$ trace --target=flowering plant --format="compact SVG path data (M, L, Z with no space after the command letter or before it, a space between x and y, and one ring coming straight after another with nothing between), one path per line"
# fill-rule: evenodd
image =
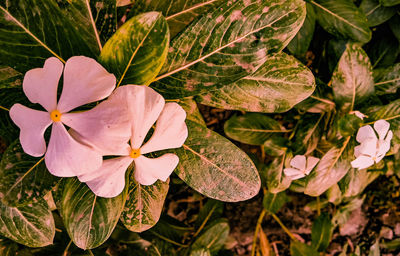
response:
M123 253L143 255L216 255L227 240L230 227L222 216L223 202L236 202L251 199L262 191L263 203L252 249L265 248L265 240L260 232L260 246L255 242L265 213L277 218L275 214L288 200L288 192L307 195L319 217L314 221L324 229L313 228L311 245L301 243L285 228L291 239L292 255L317 255L328 247L334 227L345 225L351 210L362 205L364 189L380 175L398 174L400 101L393 96L399 86L399 66L385 52L376 57L374 45L362 45L371 39L371 32L364 13L369 15L368 22L383 24L398 36L397 23L387 19L399 19L386 0L381 0L383 6L369 10L372 0L364 0L359 9L352 1L340 0L215 0L162 1L155 0L13 0L0 3L0 255L5 247L12 254L35 246L40 255L63 251L67 256L71 247L113 255L113 246L105 242L115 240ZM193 199L202 209L183 223L171 218L174 214L175 194L182 187L192 189ZM223 127L204 119L204 109L223 108ZM323 46L310 44L315 29L325 37ZM327 204L339 209L331 216L325 211ZM385 10L385 21L374 12ZM378 68L382 59L386 64Z

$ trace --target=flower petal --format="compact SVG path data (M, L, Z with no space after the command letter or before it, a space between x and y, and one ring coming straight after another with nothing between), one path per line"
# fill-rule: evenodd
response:
M64 81L62 93L58 105L58 110L63 113L65 113L77 107L103 99L109 96L115 88L116 80L115 76L113 74L109 73L98 63L93 59L82 56L73 56L66 62L64 72Z
M179 158L174 154L168 153L156 158L148 158L143 156L143 155L139 157L134 159L135 165L135 170L134 175L137 182L143 185L151 185L159 179L163 181L166 181L178 164Z
M377 156L383 155L384 157L386 154L390 149L390 141L383 140L379 140L379 146L377 152Z
M300 170L292 168L286 168L283 170L285 175L286 176L292 180L300 179L301 178L305 177L305 173Z
M393 136L393 132L389 130L389 131L386 136L385 141L391 142L390 141L392 140Z
M45 159L46 165L48 169L53 175L61 177L70 177L79 175L96 170L102 165L102 155L89 146L76 142L71 135L67 131L63 124L60 122L54 122L52 130L49 144Z
M157 121L156 127L154 132L152 136L146 144L141 147L141 153L144 154L160 150L174 148L178 148L182 146L188 135L188 130L185 122L186 114L182 107L175 103L167 103L164 108Z
M361 149L361 144L357 146L354 148L354 154L356 158L362 154L360 151Z
M367 125L360 128L357 133L356 140L360 143L367 139L376 138L376 135L373 129L370 125Z
M45 130L49 127L52 122L50 116L48 112L35 110L31 109L20 104L14 104L11 108L9 113L11 118L16 125L20 128L20 142L25 153L30 155L36 157L42 156L46 151L46 144L44 138L44 134Z
M63 114L61 118L62 122L73 129L74 136L80 141L93 147L104 155L121 155L121 148L124 149L131 136L131 125L127 109L127 105L112 99L104 101L89 111Z
M116 158L110 159L104 161L102 166L96 171L97 175L85 175L77 177L82 181L85 181L89 188L98 196L109 198L115 197L120 194L123 190L125 186L125 174L127 169L132 162L132 158L128 157L120 157ZM90 177L94 177L93 179ZM89 178L89 180L86 179Z
M369 167L373 165L374 164L374 160L370 157L362 155L361 155L351 162L351 164L353 168L364 169Z
M366 155L372 157L374 157L377 153L379 140L375 138L375 139L368 138L370 139L367 139L359 145L358 152L359 154Z
M57 106L57 91L59 80L62 74L63 70L63 64L58 58L52 57L46 60L43 68L38 68L30 70L25 74L23 82L23 90L25 94L32 103L38 103L44 107L48 112L55 110Z
M306 157L303 155L296 155L292 160L291 158L290 164L291 166L300 170L303 171L306 169Z
M378 134L380 140L383 140L385 137L388 131L390 126L389 122L388 122L384 120L379 120L374 123L374 128Z
M320 160L321 159L312 156L308 156L310 157L307 157L307 164L305 174L308 175L310 173Z
M116 96L114 97L125 97L128 107L130 120L132 120L132 129L131 146L136 149L140 148L148 132L159 116L165 105L165 101L163 97L158 93L152 89L146 86L131 85L127 85L118 88L115 92Z

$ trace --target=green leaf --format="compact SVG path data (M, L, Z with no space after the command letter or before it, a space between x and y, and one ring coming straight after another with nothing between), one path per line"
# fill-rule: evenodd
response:
M208 226L205 230L194 242L192 246L193 249L197 249L206 248L210 250L211 254L218 252L224 245L226 240L227 240L229 233L229 225L227 221L222 219L215 221Z
M310 3L306 3L307 15L302 27L301 28L296 35L288 45L287 48L289 52L296 56L305 56L306 53L309 47L312 40L315 28L316 19L316 15L312 5Z
M339 185L343 194L343 196L347 197L351 197L356 196L362 193L363 190L380 175L380 173L376 171L368 171L367 169L357 170L353 168L347 173L347 175L340 181Z
M25 206L13 207L9 207L0 202L0 234L21 244L31 247L42 247L53 243L53 239L55 234L55 228L53 216L46 203L43 199L39 199L38 201Z
M325 213L323 213L313 222L312 229L311 237L312 243L311 242L313 248L314 247L317 251L322 252L326 250L330 243L332 237L333 229L333 228L329 214Z
M310 0L309 2L312 4L316 12L317 19L320 25L328 32L339 38L350 39L364 43L368 42L371 38L372 34L369 28L366 16L352 1L344 0L317 0L319 1Z
M63 0L59 1L47 0L38 1L32 0L20 0L10 1L2 0L0 3L0 23L2 28L0 32L0 57L1 63L11 67L23 73L32 68L42 65L46 58L53 56L66 60L71 56L80 55L84 55L90 57L94 57L99 53L99 48L93 28L88 17L84 13L88 10L84 0L70 1Z
M138 0L134 2L131 12L130 11L129 16L137 14L141 12L145 12L156 11L161 12L165 16L168 23L170 29L171 37L172 38L184 29L188 25L199 16L208 12L211 10L215 9L225 1L223 0L197 0L175 1L144 0Z
M0 89L4 88L8 88L19 87L22 85L23 75L19 72L12 68L8 66L0 66Z
M291 241L290 248L290 250L291 256L319 256L319 253L312 247L306 244L302 243L298 241Z
M0 255L5 256L13 256L17 255L18 245L15 243L7 239L1 239L0 237Z
M344 137L352 136L352 135L356 134L359 129L363 124L363 122L360 118L353 114L347 114L345 115L339 119L337 125L338 125L338 129L341 135Z
M224 129L226 135L231 138L240 142L252 145L262 145L268 139L273 135L277 133L284 133L288 131L281 126L278 122L271 118L265 115L256 113L247 113L241 116L235 115L225 122Z
M89 2L90 4L93 20L96 26L99 38L102 44L106 43L107 40L114 34L118 27L118 22L120 17L119 9L125 9L123 8L117 8L118 0L90 0Z
M314 151L320 139L321 133L321 128L320 126L323 115L309 114L311 115L304 115L299 121L298 126L296 130L296 135L294 136L293 149L295 155L299 154L308 155Z
M391 94L396 93L397 89L400 88L400 63L398 63L394 65L385 69L375 70L374 71L375 88L377 96L378 95Z
M284 175L283 170L285 167L285 162L287 162L290 157L287 157L286 154L285 154L280 157L274 158L272 162L268 165L263 167L261 173L265 179L263 180L266 180L266 185L268 189L271 193L278 193L285 190L290 186L292 181L291 179Z
M149 12L133 17L117 30L115 34L108 40L100 54L99 61L111 72L115 74L118 80L118 85L132 84L143 85L148 85L155 77L159 72L164 62L167 55L169 42L169 33L168 26L165 19L160 13L154 12Z
M179 100L178 103L185 111L187 115L186 118L187 119L202 125L205 126L206 126L206 124L198 108L196 103L193 99L188 97L189 98L184 98Z
M398 100L392 101L392 102L386 105L380 106L374 106L370 108L368 108L365 112L365 114L369 117L368 120L375 121L382 119L387 120L390 124L390 128L393 132L394 138L395 140L400 141L400 99Z
M344 52L332 76L332 85L335 101L340 104L350 108L352 110L355 106L374 94L374 83L372 73L372 68L371 63L366 53L358 44L352 43L348 43Z
M350 137L348 137L341 148L332 148L323 156L318 164L312 173L310 173L304 193L311 196L319 196L344 177L351 167L349 159L352 155L353 151L351 147L347 146Z
M112 198L104 198L98 197L90 191L86 184L82 183L76 178L64 178L58 189L60 194L58 205L58 209L63 220L66 229L70 237L77 246L82 249L89 249L97 247L107 240L116 226L126 200L126 190L116 197Z
M191 187L197 191L207 196L218 200L230 202L242 201L251 198L257 194L260 188L260 178L255 166L246 154L227 139L201 125L191 121L187 120L189 135L182 148L174 150L180 159L178 167L175 171L179 177Z
M142 232L154 226L159 220L164 203L169 187L169 182L163 182L159 180L152 185L144 186L134 181L130 181L129 189L125 206L120 218L125 227L131 231L136 232Z
M217 218L221 218L224 208L224 204L220 201L215 200L211 199L208 199L206 203L204 205L200 210L197 218L195 223L194 224L196 228L198 228L204 223L210 222Z
M389 29L385 27L379 30L374 33L374 37L372 41L365 46L366 50L369 57L370 57L373 68L378 67L388 67L394 64L398 55L399 51L399 41L394 37ZM383 36L386 40L380 40Z
M379 25L385 22L391 18L396 12L396 8L390 8L382 6L382 4L377 0L364 0L361 2L360 9L363 11L367 18L369 26L372 27Z
M0 197L3 202L10 206L20 206L28 204L39 199L49 192L58 180L58 178L50 174L45 165L44 158L36 158L25 154L18 140L15 140L7 149L4 154L0 163Z
M295 108L300 110L301 112L318 113L330 112L331 111L335 108L335 104L331 99L332 92L332 88L328 86L319 79L316 79L316 84L317 84L316 88L314 92L310 97L296 105Z
M266 140L262 146L264 151L267 155L274 156L274 157L281 156L285 154L288 148L287 147L289 142L288 139L278 135L274 135L276 136L272 136L267 140Z
M272 193L267 191L264 195L263 201L263 205L266 210L270 213L276 214L286 203L290 201L290 196L289 198L286 194L286 192Z
M220 108L253 112L262 112L266 113L283 112L287 111L295 105L308 97L312 94L315 88L315 80L311 71L295 58L282 52L272 57L268 58L265 62L256 72L233 83L225 86L217 90L211 91L197 97L196 100L201 103L207 105Z
M400 41L400 16L399 14L395 14L389 21L389 25L392 32L399 41Z
M379 0L382 5L385 6L393 6L399 4L400 4L400 0Z
M238 0L227 2L193 23L172 40L167 60L155 82L152 86L166 98L179 98L201 94L221 87L256 71L265 61L268 56L280 51L286 46L299 29L305 18L305 3L300 0L279 0L274 2L249 0Z

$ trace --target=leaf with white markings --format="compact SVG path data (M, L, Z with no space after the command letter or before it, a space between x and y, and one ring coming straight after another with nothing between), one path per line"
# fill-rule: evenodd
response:
M369 28L366 16L352 1L344 0L317 0L319 1L310 0L309 2L313 5L317 15L317 19L320 25L328 32L340 38L350 39L364 43L368 42L371 38L372 34Z
M400 63L398 63L394 65L385 69L374 70L374 74L375 86L376 94L380 95L397 93L396 92L399 87L400 89Z
M121 85L127 84L148 85L159 72L166 58L169 44L169 29L164 17L160 13L154 12L149 12L133 17L117 30L115 34L108 40L100 54L99 61L111 72L115 74L118 80Z
M268 190L272 193L278 193L287 189L291 184L292 180L286 176L284 175L283 170L285 168L285 164L288 160L287 154L285 154L280 157L274 158L272 162L268 165L264 166L261 173L265 176L266 183Z
M332 85L335 101L343 106L352 110L355 106L374 94L374 83L372 73L372 65L367 55L360 45L353 43L348 43L344 52L341 57L337 66L332 76Z
M196 122L202 125L206 126L206 124L198 108L196 102L192 99L194 98L187 97L189 98L184 98L179 100L178 103L185 111L186 113L186 119Z
M211 10L215 9L225 1L223 0L185 0L171 1L149 0L135 0L133 6L129 16L137 14L141 12L147 12L154 11L161 12L165 16L167 21L170 28L171 38L172 38L184 29L188 25L199 16L206 13Z
M231 84L226 85L221 88L196 97L196 99L199 103L220 108L253 112L262 112L266 113L283 112L287 111L295 105L310 96L313 92L315 88L315 80L311 71L300 62L293 57L282 52L272 57L268 58L264 64L254 73Z
M3 202L10 206L22 206L37 200L45 195L57 182L58 178L50 174L45 165L44 158L36 158L25 154L18 140L11 144L5 152L0 163L0 197Z
M74 55L83 55L91 57L95 57L99 51L99 47L97 43L96 36L90 21L83 14L86 5L84 0L70 2L64 0L60 3L52 0L14 0L12 1L0 0L0 22L1 26L0 37L0 56L1 62L6 60L6 64L19 71L24 72L34 67L40 66L49 56L56 56L65 60Z
M289 132L281 126L278 122L271 118L265 115L257 113L246 113L245 115L239 116L232 116L229 120L225 122L224 129L226 135L231 138L240 142L252 145L263 145L265 141L273 135L279 133Z
M351 197L356 196L362 193L363 190L380 175L380 173L375 171L369 171L366 169L359 170L352 168L347 174L339 183L340 188L343 194L343 196L347 197Z
M353 155L353 149L347 144L351 137L348 137L341 148L332 148L323 156L314 170L308 177L307 184L304 193L311 196L319 196L343 178L351 168L349 159L352 159Z
M81 249L89 249L97 247L106 241L114 229L118 221L126 199L126 190L116 197L112 198L105 198L97 197L84 183L80 183L78 179L74 178L67 178L62 181L59 188L58 207L65 226L68 233L73 242Z
M269 1L233 0L222 5L214 11L204 16L189 26L177 37L172 40L167 60L161 71L161 75L156 78L152 86L166 98L179 98L196 95L222 87L256 71L265 61L268 56L282 50L290 41L300 28L305 18L305 3L300 0L280 0L273 3Z
M365 110L365 114L369 117L368 120L374 121L382 119L387 120L390 124L390 128L393 132L394 138L397 142L400 142L400 99L398 100L392 101L392 102L386 105L380 106L374 106Z
M189 135L182 148L174 150L180 160L175 172L184 182L197 191L207 196L218 200L230 202L242 201L251 198L257 194L260 188L260 178L256 168L248 156L227 139L201 125L191 121L187 120Z
M151 185L147 186L142 185L133 181L130 182L129 189L125 206L120 218L125 227L131 231L136 232L142 232L154 226L159 220L164 203L169 187L169 182L163 182L159 180L157 182Z
M47 204L43 199L40 199L36 202L25 206L15 207L9 207L0 202L0 234L21 244L31 247L39 247L46 246L53 243L53 239L55 234L55 226L52 214Z

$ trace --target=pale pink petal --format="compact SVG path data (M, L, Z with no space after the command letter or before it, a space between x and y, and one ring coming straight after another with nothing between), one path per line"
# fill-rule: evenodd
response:
M57 91L59 80L62 74L63 70L63 64L58 58L52 57L46 60L43 68L38 68L30 70L25 74L23 82L23 90L25 94L32 103L38 103L43 106L46 110L50 112L56 109L57 105Z
M383 140L385 137L389 129L390 125L387 121L383 120L379 120L374 123L374 128L378 134L380 140Z
M283 170L285 175L286 176L292 180L300 179L301 178L305 177L305 173L300 170L292 168L286 168Z
M98 175L85 175L77 177L82 181L85 181L89 188L98 196L102 197L111 198L116 196L120 194L123 190L125 186L125 174L127 169L132 162L133 159L129 157L120 157L112 159L104 160L102 166L96 171Z
M305 174L308 175L317 164L318 163L320 159L312 156L308 156L310 157L307 157L307 164Z
M379 144L377 155L381 155L385 156L386 154L390 149L390 141L382 140L381 141L380 139Z
M65 113L80 106L93 102L101 100L109 96L115 88L116 80L115 76L104 69L96 60L82 56L73 56L66 62L64 72L64 80L62 93L58 105L58 110L63 113Z
M388 141L390 144L391 139L392 141L393 136L393 132L391 131L389 131L386 136L385 141Z
M118 88L115 92L116 95L113 97L125 97L130 112L129 114L131 122L132 128L131 146L136 149L140 148L148 132L159 116L165 105L165 101L163 97L158 93L152 89L146 86L131 85L127 85Z
M188 135L188 130L185 122L186 114L182 107L175 103L167 103L164 108L157 121L156 127L154 132L152 136L146 144L141 147L141 153L144 154L160 150L174 148L178 148L182 146Z
M358 153L364 155L370 156L371 157L375 156L378 149L378 139L373 139L369 138L371 139L367 139L359 145Z
M355 157L357 157L361 155L361 151L360 153L361 148L361 144L357 146L354 148L354 153Z
M370 157L362 155L361 155L351 162L351 164L353 168L364 169L369 167L373 165L374 164L374 160Z
M381 161L386 155L386 153L378 155L377 154L375 161L377 163Z
M79 175L96 170L102 165L102 155L90 147L74 140L61 122L55 122L53 125L49 145L45 157L45 162L48 169L53 175L61 177L70 177Z
M306 157L303 155L296 155L290 162L290 164L291 166L300 170L303 171L306 169Z
M135 163L135 167L134 176L137 182L143 185L151 185L159 179L163 181L166 181L178 164L179 158L174 154L168 153L156 158L147 158L142 155L137 158L133 159Z
M376 138L376 135L373 129L370 125L368 125L360 128L357 133L356 140L360 143L367 139Z
M44 138L44 132L49 126L52 122L50 116L48 112L35 110L26 107L20 104L14 104L11 108L9 113L11 118L16 125L20 128L20 142L25 153L35 157L41 156L45 153L46 149L46 144Z
M127 105L111 99L104 101L89 111L73 113L67 113L62 115L61 120L63 123L72 128L74 132L74 136L81 141L92 146L104 155L120 155L121 147L125 147L131 136L131 124L127 110Z

